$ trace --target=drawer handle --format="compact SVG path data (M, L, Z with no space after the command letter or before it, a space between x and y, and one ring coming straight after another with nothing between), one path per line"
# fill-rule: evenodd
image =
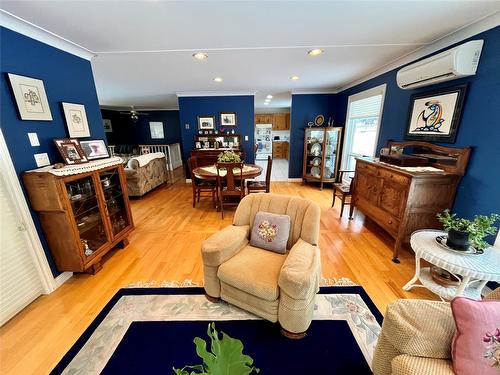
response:
M393 223L392 220L389 220L388 223L391 224Z

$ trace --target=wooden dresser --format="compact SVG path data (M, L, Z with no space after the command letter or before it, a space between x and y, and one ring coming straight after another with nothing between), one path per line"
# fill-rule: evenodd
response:
M416 141L414 142L388 142L389 149L399 148L405 150L410 150L411 154L429 157L429 167L440 169L440 171L416 171L412 168L403 168L380 162L372 158L357 158L356 169L353 187L353 205L389 233L395 240L393 256L393 261L399 264L398 255L402 245L409 243L410 235L416 230L427 228L442 228L435 215L447 208L452 207L458 184L465 171L471 148L449 148Z

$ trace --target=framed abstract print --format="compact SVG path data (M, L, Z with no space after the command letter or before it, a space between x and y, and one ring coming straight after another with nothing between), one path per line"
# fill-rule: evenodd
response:
M8 73L9 80L11 85L18 109L21 120L34 120L49 121L53 120L45 91L43 80Z
M88 137L90 136L90 132L86 114L84 105L79 104L69 103L62 102L62 104L66 121L69 134L70 138Z

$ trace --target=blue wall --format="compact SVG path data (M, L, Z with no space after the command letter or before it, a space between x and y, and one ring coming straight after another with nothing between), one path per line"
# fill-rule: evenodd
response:
M473 37L467 40L484 39L484 44L478 69L476 75L414 90L401 90L396 83L396 75L398 68L337 94L337 104L342 114L337 120L344 122L346 113L348 96L382 84L387 84L378 149L384 146L389 139L403 140L407 125L410 96L415 93L421 93L444 87L450 87L465 83L469 84L468 91L465 99L461 122L458 129L458 135L455 144L442 144L451 147L472 146L472 152L466 173L459 186L453 210L460 215L467 217L472 217L477 214L489 214L493 212L500 213L500 133L500 26ZM457 44L463 44L466 40Z
M316 116L322 114L325 118L325 125L331 115L334 122L334 126L343 126L343 122L337 121L337 99L335 94L292 94L291 115L290 143L289 162L289 178L298 178L302 177L303 161L303 149L305 129L309 121L314 121Z
M113 145L136 144L169 144L181 142L181 136L178 110L171 110L153 111L151 110L143 111L149 115L140 115L138 121L134 122L130 119L130 115L124 114L120 114L120 111L109 110L101 109L103 119L110 119L112 123L113 132L106 133L108 143ZM151 139L149 123L151 121L163 122L164 133L165 139Z
M246 154L246 162L252 163L254 158L253 150L254 140L254 97L251 95L243 95L239 96L216 96L194 97L179 97L180 124L184 162L186 162L190 152L194 148L195 136L198 132L197 116L215 116L216 124L216 128L220 129L220 112L236 112L237 116L237 125L234 129L236 134L240 134L243 149ZM249 141L244 141L245 136L249 137ZM189 129L184 128L186 124L189 124Z
M37 168L33 154L47 152L52 163L62 161L53 142L53 138L65 138L69 136L64 118L61 102L79 103L85 105L86 112L91 134L91 139L105 139L100 110L90 62L37 41L2 27L0 31L0 55L1 59L0 68L1 73L0 86L0 112L1 126L14 166L19 177L23 171ZM16 103L11 91L10 84L6 73L13 73L43 80L52 115L54 121L22 121L19 116ZM36 214L32 211L32 216L50 265L54 275L58 274ZM28 132L36 132L40 141L40 147L31 147L27 136Z

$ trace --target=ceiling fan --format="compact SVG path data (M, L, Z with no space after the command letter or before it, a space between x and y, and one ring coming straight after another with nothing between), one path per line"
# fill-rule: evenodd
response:
M130 107L130 111L120 112L120 114L126 114L130 115L131 120L135 122L139 119L139 116L145 115L149 115L149 113L141 112L135 110L133 105L131 106Z

